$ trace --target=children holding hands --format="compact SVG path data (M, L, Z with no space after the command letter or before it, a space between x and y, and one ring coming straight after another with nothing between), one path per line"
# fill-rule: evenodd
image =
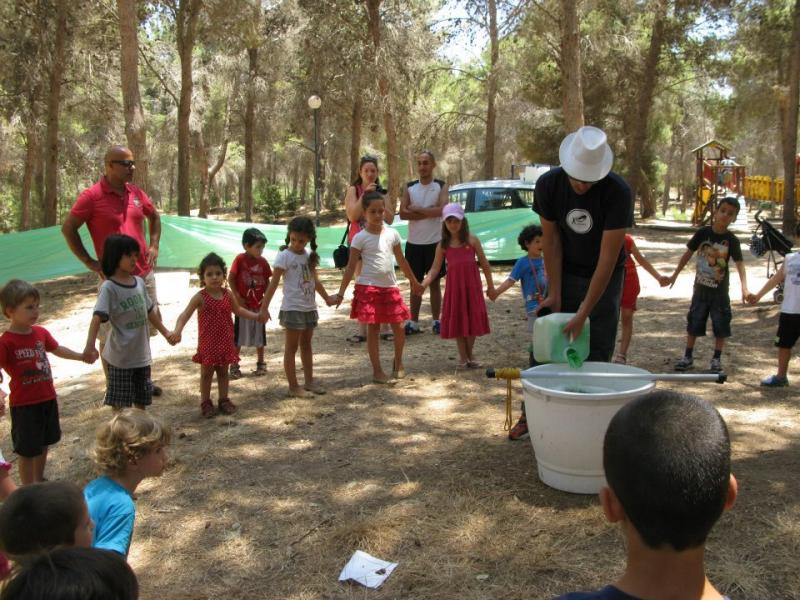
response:
M98 357L96 350L88 348L81 354L59 344L45 328L38 325L40 296L35 287L22 280L15 279L8 282L0 291L0 303L4 316L10 320L10 325L0 338L0 367L10 375L10 396L11 432L14 451L19 455L18 466L20 479L23 485L43 481L48 451L48 447L57 443L61 437L58 408L52 373L47 353L52 353L61 358L94 363Z
M732 317L729 294L729 263L732 258L738 271L742 292L742 302L746 301L748 294L745 270L739 240L728 228L739 212L739 201L733 197L724 197L719 202L713 214L712 225L699 228L687 244L687 250L681 257L668 283L673 286L679 274L692 256L696 254L697 267L691 304L687 317L687 341L684 355L675 365L675 371L684 371L693 368L693 351L697 337L705 336L707 320L710 314L715 340L714 353L710 363L711 372L722 372L721 355L726 340L731 334L730 324Z
M263 310L270 319L268 308L280 282L283 277L283 295L279 316L279 321L285 332L284 367L291 397L302 397L326 393L325 389L313 376L313 355L311 340L319 319L315 293L319 293L330 307L337 302L326 291L318 277L319 256L316 251L316 231L312 220L306 217L295 217L289 222L286 243L275 259L274 273L263 299ZM302 388L297 381L295 357L299 347L304 379ZM306 248L307 244L311 246L311 253Z
M402 253L400 236L395 229L385 226L384 217L386 209L383 195L375 191L363 194L362 205L367 224L352 240L348 264L343 276L338 293L330 297L330 303L339 306L358 265L363 265L357 279L349 317L367 325L367 348L373 372L372 381L379 384L388 384L391 380L381 366L379 348L379 332L381 323L390 323L393 332L394 354L391 378L401 379L406 376L402 360L405 338L403 323L410 318L410 313L401 296L394 271L393 257L409 281L415 294L421 295L423 290Z
M253 312L258 312L272 273L269 263L262 256L267 240L264 234L256 228L248 228L243 233L242 244L245 251L237 256L232 263L228 277L229 289L240 305ZM243 347L257 347L257 362L254 375L259 376L266 375L267 371L264 355L264 349L266 341L265 323L236 315L234 321L235 344L238 352ZM230 379L239 379L242 375L238 361L230 365Z
M152 403L153 387L151 379L151 354L149 340L148 320L167 340L171 339L161 320L160 313L146 291L143 279L132 274L136 268L140 246L136 239L124 234L114 234L105 239L101 268L106 280L101 284L89 329L84 355L96 355L95 345L101 324L108 321L110 330L103 349L103 357L108 367L107 384L104 403L115 409L134 406L143 409Z
M422 284L423 289L429 286L438 274L444 260L447 261L447 277L441 319L441 337L445 339L456 339L459 356L459 367L473 369L483 366L475 359L473 352L475 337L489 334L489 322L478 267L479 263L487 284L487 293L490 297L495 294L490 265L487 260L477 237L469 233L469 226L462 207L457 202L445 205L442 211L442 239L436 250L433 264Z
M218 408L221 413L229 415L236 411L236 407L228 397L229 381L229 366L238 363L239 357L234 338L234 326L231 314L262 323L266 322L267 316L265 307L258 313L248 310L240 305L235 295L225 287L226 277L226 264L220 256L212 252L204 257L198 268L201 290L192 297L183 313L178 317L174 331L167 334L170 343L179 343L184 326L196 310L198 314L198 349L192 360L200 365L200 379L201 413L203 417L210 418L216 415L217 411L210 398L213 377L216 372L218 387Z

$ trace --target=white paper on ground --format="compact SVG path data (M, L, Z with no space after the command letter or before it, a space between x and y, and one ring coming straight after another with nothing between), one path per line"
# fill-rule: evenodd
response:
M362 551L357 550L345 566L339 576L339 581L344 581L351 580L367 587L375 589L382 585L389 576L398 565L398 563L393 563L376 558Z

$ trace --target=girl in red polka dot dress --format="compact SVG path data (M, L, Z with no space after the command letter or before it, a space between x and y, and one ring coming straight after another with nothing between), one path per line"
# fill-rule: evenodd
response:
M180 342L181 332L196 309L198 313L198 349L192 360L200 364L200 374L201 414L208 419L218 413L210 398L213 377L216 372L219 393L218 410L224 414L232 414L237 408L228 398L229 376L229 365L239 362L238 352L234 340L234 327L231 314L261 322L266 322L266 314L260 315L241 307L235 297L225 286L227 273L224 260L215 253L210 253L201 261L198 271L202 290L193 296L184 312L179 316L174 330L167 339L172 343Z

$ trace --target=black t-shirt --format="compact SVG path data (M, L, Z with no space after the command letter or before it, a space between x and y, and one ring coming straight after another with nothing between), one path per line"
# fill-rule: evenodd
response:
M542 218L557 224L561 237L563 252L562 267L564 272L585 277L591 277L597 265L604 230L628 229L633 223L633 206L630 188L622 178L612 172L596 183L583 195L576 194L569 183L567 175L562 168L558 167L547 172L536 181L534 209ZM626 259L621 246L617 265L622 265Z
M695 286L727 293L729 285L729 265L731 259L737 263L743 260L740 243L737 237L729 231L719 234L714 232L711 226L706 226L699 229L687 243L687 247L696 254L696 267Z

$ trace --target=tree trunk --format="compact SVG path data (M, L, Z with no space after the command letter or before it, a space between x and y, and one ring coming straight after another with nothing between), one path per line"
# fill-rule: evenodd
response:
M361 131L363 107L363 103L360 93L354 98L351 119L351 134L350 157L350 178L347 183L352 181L357 177L360 158Z
M486 124L484 148L484 179L489 180L494 179L495 169L496 118L496 105L499 53L499 46L497 22L497 9L495 0L488 0L487 5L489 20L490 54L490 62L487 80L487 101Z
M191 100L193 88L192 73L192 55L196 32L196 27L201 5L201 0L180 0L176 17L176 34L178 51L181 65L181 84L178 108L178 142L177 193L178 215L183 216L189 216L191 203L190 190L190 130Z
M571 133L584 125L584 105L582 89L582 75L578 5L580 0L561 0L562 15L561 28L561 54L560 59L563 115L565 132Z
M39 153L38 132L36 128L37 115L34 113L27 124L25 140L26 144L26 151L21 191L19 223L18 227L20 231L25 231L31 229L31 193L33 185L33 180Z
M790 48L790 59L789 63L787 92L785 102L781 102L783 117L783 124L781 137L783 154L784 180L783 219L783 231L787 236L795 237L797 227L795 190L798 117L798 104L800 104L800 0L795 0L793 19L792 41Z
M208 218L208 196L209 180L208 157L208 152L204 142L202 131L198 129L192 132L193 147L199 178L199 186L197 198L198 214L199 218Z
M382 64L380 36L381 20L379 11L382 0L366 0L369 29L372 38L374 49L375 68L378 75L378 87L383 117L387 148L388 204L386 208L392 212L396 212L396 205L400 187L400 178L398 168L399 156L397 148L397 136L392 106L392 102L389 78Z
M136 168L134 174L134 183L141 188L147 188L148 167L149 161L146 140L146 125L139 87L138 58L138 40L137 36L138 26L137 4L136 0L117 0L120 35L120 47L121 51L120 64L123 106L125 121L125 129L128 145L133 154L136 161Z
M649 191L645 194L641 188L643 181L641 176L644 166L643 155L645 147L649 122L649 114L652 107L659 60L665 37L664 33L667 11L667 0L655 0L654 13L650 42L640 78L641 84L637 98L637 103L635 109L630 116L630 125L628 129L630 136L627 155L628 159L628 172L629 182L634 200L641 191L640 213L642 218L647 218L655 215L655 204Z
M248 69L248 85L246 97L246 104L244 126L245 166L241 197L245 214L245 221L252 222L253 193L253 157L255 117L255 87L258 63L258 47L247 48L249 64Z
M56 9L54 43L50 66L45 143L45 169L44 226L51 226L57 224L58 182L58 147L59 119L62 79L64 68L66 49L67 27L67 0L56 0L55 5Z

